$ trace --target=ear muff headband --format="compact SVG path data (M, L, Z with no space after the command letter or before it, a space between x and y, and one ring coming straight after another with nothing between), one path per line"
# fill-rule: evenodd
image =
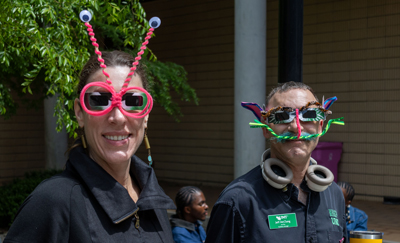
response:
M293 177L293 173L288 165L276 158L270 158L266 159L270 153L270 148L263 153L260 166L262 171L262 175L265 180L274 188L281 189L285 187L292 181ZM321 192L325 190L333 181L334 177L331 171L327 168L321 165L317 165L317 162L311 157L311 164L308 169L306 175L306 181L309 188L313 191L317 192ZM278 166L283 171L285 175L279 175L274 172L273 166Z
M95 116L101 116L106 114L111 111L114 107L118 107L123 114L137 119L145 117L151 111L153 104L153 100L151 96L147 91L142 88L138 87L128 87L129 83L133 76L139 62L146 49L150 39L153 33L154 29L160 27L161 21L158 17L154 17L149 20L150 29L146 35L145 40L140 48L140 50L135 58L135 62L133 62L130 71L125 80L120 92L115 92L114 88L110 79L110 75L106 71L107 67L102 57L102 53L99 49L99 45L96 38L92 27L89 22L92 18L92 13L87 10L82 10L79 15L80 19L84 22L87 29L90 40L95 48L95 53L98 57L99 65L102 69L102 71L106 78L106 83L100 84L103 82L95 82L86 84L81 92L80 97L80 101L83 108L88 114ZM112 95L112 105L105 109L101 111L93 111L89 110L86 106L84 102L84 96L88 88L95 85L102 87L108 90ZM142 91L145 95L147 99L147 104L141 112L137 113L133 113L127 112L121 104L122 99L124 94L130 89L134 89Z

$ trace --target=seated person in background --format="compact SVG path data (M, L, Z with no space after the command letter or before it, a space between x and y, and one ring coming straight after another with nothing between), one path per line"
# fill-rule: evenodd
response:
M176 243L204 243L206 238L206 233L199 220L203 221L206 219L208 207L205 197L203 193L199 188L192 186L187 186L181 188L176 195L175 202L177 206L176 215L173 215L170 221L172 229L173 238Z
M352 201L355 195L355 191L351 184L350 184L346 182L338 182L339 187L341 188L345 199L346 211L346 224L347 226L348 236L350 235L350 231L367 231L367 224L368 218L367 214L363 211L357 208L351 206Z

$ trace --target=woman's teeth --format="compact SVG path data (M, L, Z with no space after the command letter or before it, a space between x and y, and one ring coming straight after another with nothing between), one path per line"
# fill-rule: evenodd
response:
M110 140L119 141L125 139L129 137L129 135L123 136L107 136L105 135L106 138Z

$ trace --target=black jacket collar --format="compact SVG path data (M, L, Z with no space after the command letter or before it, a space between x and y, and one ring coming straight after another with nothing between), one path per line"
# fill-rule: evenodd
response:
M128 218L136 212L140 207L140 211L144 210L159 209L176 209L173 201L167 196L159 185L153 169L134 155L131 161L130 172L131 176L135 178L141 190L137 204L132 200L127 190L110 175L100 166L87 155L82 147L77 147L71 151L69 159L66 166L66 170L71 170L75 171L99 203L111 220L116 224Z

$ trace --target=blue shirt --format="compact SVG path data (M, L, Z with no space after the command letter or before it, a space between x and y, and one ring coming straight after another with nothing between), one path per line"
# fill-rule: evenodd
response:
M346 218L346 224L348 233L348 237L350 235L350 231L367 231L367 224L368 218L367 214L363 211L350 205L349 204L348 211L348 216L350 216L350 218Z
M172 228L173 240L174 238L175 243L204 243L206 238L206 234L204 229L201 224L201 222L197 221L196 223L192 223L178 218L174 215L170 220L170 221Z

